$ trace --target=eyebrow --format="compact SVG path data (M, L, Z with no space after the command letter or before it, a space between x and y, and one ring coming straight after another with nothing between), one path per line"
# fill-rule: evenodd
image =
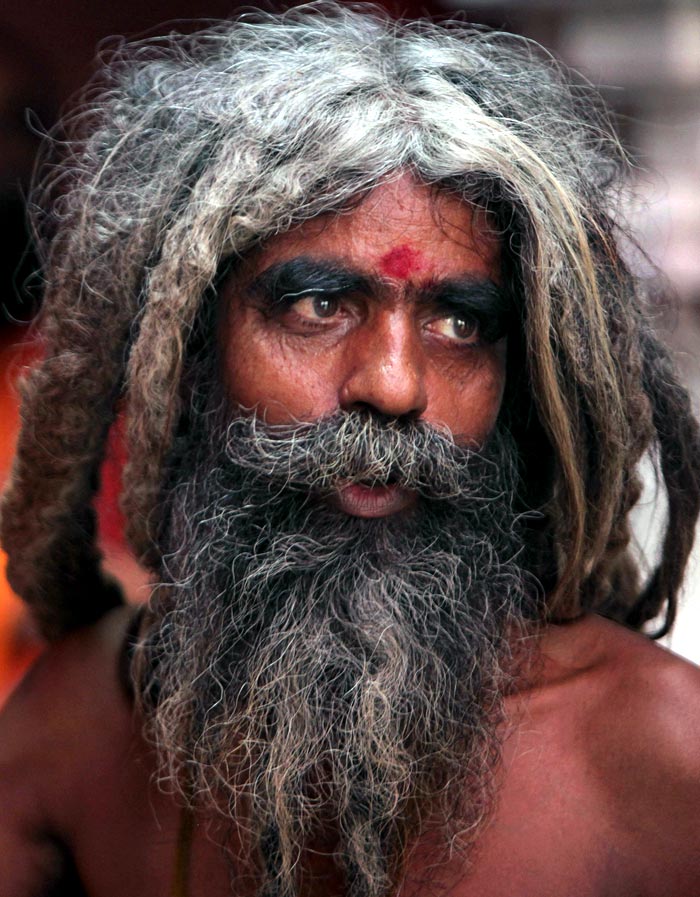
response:
M513 309L513 303L511 293L487 277L469 276L460 278L435 281L422 291L422 299L438 304L443 304L474 313L492 314L499 315L510 313Z
M369 294L375 285L374 279L355 272L336 263L315 259L305 256L300 256L290 260L272 265L255 278L248 286L247 292L265 300L272 305L311 293L336 293L357 292Z
M251 281L246 291L272 308L289 300L314 293L337 294L346 293L379 294L385 285L381 278L362 274L337 262L305 256L300 256L270 266ZM408 288L419 302L442 306L474 316L495 332L503 332L507 329L514 311L511 293L486 277L466 275L461 277L429 281L426 285Z

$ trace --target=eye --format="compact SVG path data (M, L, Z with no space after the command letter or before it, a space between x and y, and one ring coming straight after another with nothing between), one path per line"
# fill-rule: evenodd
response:
M465 314L455 313L431 320L428 326L429 330L456 343L471 344L478 342L480 336L478 323L475 318Z
M340 300L336 297L320 294L311 294L301 298L295 302L291 307L298 316L309 321L331 318L337 314L340 309Z

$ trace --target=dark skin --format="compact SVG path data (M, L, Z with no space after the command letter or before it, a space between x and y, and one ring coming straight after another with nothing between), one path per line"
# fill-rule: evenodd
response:
M415 416L449 427L463 441L478 444L487 436L498 414L505 380L505 338L482 309L499 316L498 244L488 235L488 222L468 207L446 197L436 206L428 191L404 178L341 218L311 221L252 255L225 288L228 310L222 343L227 387L233 401L256 406L271 420L309 419L336 409L368 406L390 416ZM432 872L436 857L427 841L418 842L408 858L405 897L433 894L426 881L439 877L454 897L688 897L700 893L700 671L644 638L593 615L565 626L548 625L537 641L534 671L526 687L506 700L507 720L497 802L468 862L456 855ZM1 897L79 896L77 877L89 897L166 897L171 894L181 813L175 800L155 785L156 756L143 738L143 724L117 672L131 610L123 608L48 650L8 703L0 720L0 889ZM190 885L191 897L222 897L232 893L221 844L230 837L210 819L196 818ZM336 498L341 512L367 516L401 513L410 496L394 493L342 494ZM343 884L336 878L315 887L307 881L303 897L341 897ZM282 304L270 311L269 298L282 283Z

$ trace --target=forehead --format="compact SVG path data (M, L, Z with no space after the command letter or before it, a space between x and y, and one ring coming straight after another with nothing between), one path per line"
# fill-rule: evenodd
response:
M393 181L375 188L357 206L345 211L323 215L305 222L286 233L273 237L252 253L246 266L252 277L269 266L302 255L329 258L391 281L420 281L465 274L498 280L500 268L500 243L487 213L450 193L437 191L406 174Z

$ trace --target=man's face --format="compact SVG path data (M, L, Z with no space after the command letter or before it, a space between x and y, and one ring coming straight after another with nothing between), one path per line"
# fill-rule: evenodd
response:
M321 216L273 239L251 255L224 288L225 314L224 358L227 392L235 404L254 409L269 423L309 422L341 410L371 410L386 418L419 419L448 428L458 443L479 447L494 426L502 398L505 375L504 297L499 285L500 248L484 213L448 194L437 194L407 175L373 191L360 205L344 214ZM413 497L404 490L356 485L340 490L336 501L346 513L367 517L386 516L410 506Z

